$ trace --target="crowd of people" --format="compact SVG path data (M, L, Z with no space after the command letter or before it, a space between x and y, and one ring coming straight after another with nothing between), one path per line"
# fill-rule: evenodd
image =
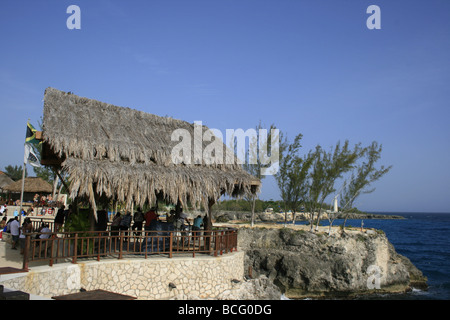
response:
M52 232L50 228L48 223L41 223L39 227L35 229L34 228L30 217L26 217L23 222L21 227L20 225L18 216L13 217L8 220L5 215L0 222L0 231L2 232L11 234L11 241L12 239L11 248L13 250L17 250L17 246L19 245L21 250L20 254L24 254L25 242L25 234L30 233L36 232L39 239L48 239Z
M32 201L27 202L23 201L22 205L29 206L32 208L42 207L40 208L53 208L61 206L61 198L57 199L53 199L52 195L47 195L35 194ZM1 211L7 208L7 206L20 206L20 199L14 200L10 198L3 199L5 198L0 195ZM4 212L0 211L0 213L4 214L2 213Z
M143 230L148 231L155 230L155 223L162 222L173 224L174 230L179 231L189 231L196 232L200 231L202 227L207 228L207 216L198 215L191 223L186 213L183 212L181 207L170 211L165 218L160 217L157 211L157 207L153 207L145 213L139 207L133 215L128 211L123 214L118 211L110 220L106 211L102 210L97 211L97 222L95 228L96 231L106 231L108 228L108 223L110 223L111 234L116 235L122 230L126 237L130 231L139 236ZM30 216L24 215L23 223L20 227L19 216L14 216L8 220L5 215L0 222L0 231L11 234L12 242L12 249L16 251L19 244L23 254L26 233L41 233L37 236L41 239L50 237L52 230L47 222L42 222L38 228L34 229ZM63 204L58 209L54 219L54 233L62 232L64 224L69 220L72 212L72 206L68 206L67 210Z
M52 231L48 222L41 222L38 227L34 228L30 217L33 211L31 207L26 213L22 211L23 221L22 226L20 226L19 218L18 214L8 220L6 215L6 211L2 212L5 214L0 223L0 232L8 233L11 234L12 245L11 250L17 250L17 246L20 245L22 255L25 245L25 233L38 233L37 236L40 239L48 239L51 235ZM56 233L61 230L64 223L67 219L72 211L72 206L69 206L66 210L64 205L61 205L54 219L54 229Z
M191 222L181 208L178 210L172 210L167 214L164 220L157 212L157 207L153 207L145 213L142 212L141 208L138 207L132 218L130 211L123 214L119 212L116 213L112 219L111 224L111 230L116 234L121 230L126 232L126 236L130 230L139 235L142 230L148 231L151 230L155 230L153 226L155 222L165 222L173 224L175 230L179 231L183 231L191 229L193 231L201 230L202 227L206 227L206 215L203 219L201 215L199 215ZM98 213L98 218L100 221L100 215L104 216L106 212ZM102 228L97 231L106 230L106 225L102 225Z

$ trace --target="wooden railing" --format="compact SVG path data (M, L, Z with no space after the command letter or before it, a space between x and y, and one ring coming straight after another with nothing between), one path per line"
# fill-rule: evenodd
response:
M30 233L26 234L23 264L23 269L28 270L29 262L40 261L48 261L50 266L58 262L70 261L77 264L77 259L94 258L99 261L103 257L116 257L121 260L126 256L138 256L146 258L150 255L163 254L170 258L175 254L190 254L193 258L197 254L205 254L217 256L237 250L237 229L229 228L224 228L216 230L208 231L203 230L197 231L98 231L47 233Z
M54 231L54 217L30 217L30 219L32 223L33 230L37 230L40 227L45 224L48 225L49 229L53 231Z

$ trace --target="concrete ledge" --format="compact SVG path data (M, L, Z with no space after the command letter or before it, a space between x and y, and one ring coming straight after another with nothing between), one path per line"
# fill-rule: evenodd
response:
M101 289L137 297L141 299L187 299L191 297L197 297L203 299L214 299L220 296L223 292L232 290L235 285L232 280L242 280L244 276L244 251L231 253L218 257L209 256L162 258L152 257L147 259L109 260L81 262L77 264L66 263L56 264L52 267L46 266L33 267L28 273L2 275L0 283L9 288L26 292L35 295L49 298L53 296L79 292L81 288L88 290Z

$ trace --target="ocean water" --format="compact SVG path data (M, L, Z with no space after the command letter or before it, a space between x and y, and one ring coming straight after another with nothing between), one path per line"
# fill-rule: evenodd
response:
M371 228L380 229L384 231L398 253L409 258L414 265L428 278L428 282L429 287L427 291L415 290L408 294L388 295L381 295L371 298L382 299L407 299L430 300L450 300L450 213L415 213L393 212L372 212L376 214L384 214L401 215L406 219L367 219L363 220L364 228ZM349 219L346 226L361 227L361 219L353 220ZM343 223L343 220L335 220L333 225L337 226ZM322 225L328 225L328 221L324 220Z

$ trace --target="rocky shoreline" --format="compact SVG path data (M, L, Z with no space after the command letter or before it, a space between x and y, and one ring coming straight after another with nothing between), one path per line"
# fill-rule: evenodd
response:
M247 222L251 221L251 212L225 211L217 211L213 213L213 217L216 221L221 222L236 221ZM292 222L293 218L292 213L288 213L285 217L285 213L277 213L259 212L255 214L255 221L262 222L286 222L284 221ZM378 214L362 213L349 213L347 219L360 219L364 220L369 219L405 219L403 216L395 215ZM307 214L303 213L296 213L295 217L295 221L304 221L308 220ZM344 219L347 214L339 213L336 215L336 219ZM325 212L322 216L326 221L327 215Z
M427 289L426 277L413 265L409 259L397 253L383 232L377 232L373 230L360 231L356 229L346 230L343 234L338 228L334 228L331 235L327 234L328 227L321 227L318 232L311 233L306 226L293 226L285 228L278 224L261 224L252 228L239 224L227 224L239 228L238 250L245 251L245 268L248 278L255 279L263 277L268 279L279 288L280 292L290 299L298 299L311 298L315 299L328 298L352 299L361 296L384 293L404 293L410 291L414 288Z

